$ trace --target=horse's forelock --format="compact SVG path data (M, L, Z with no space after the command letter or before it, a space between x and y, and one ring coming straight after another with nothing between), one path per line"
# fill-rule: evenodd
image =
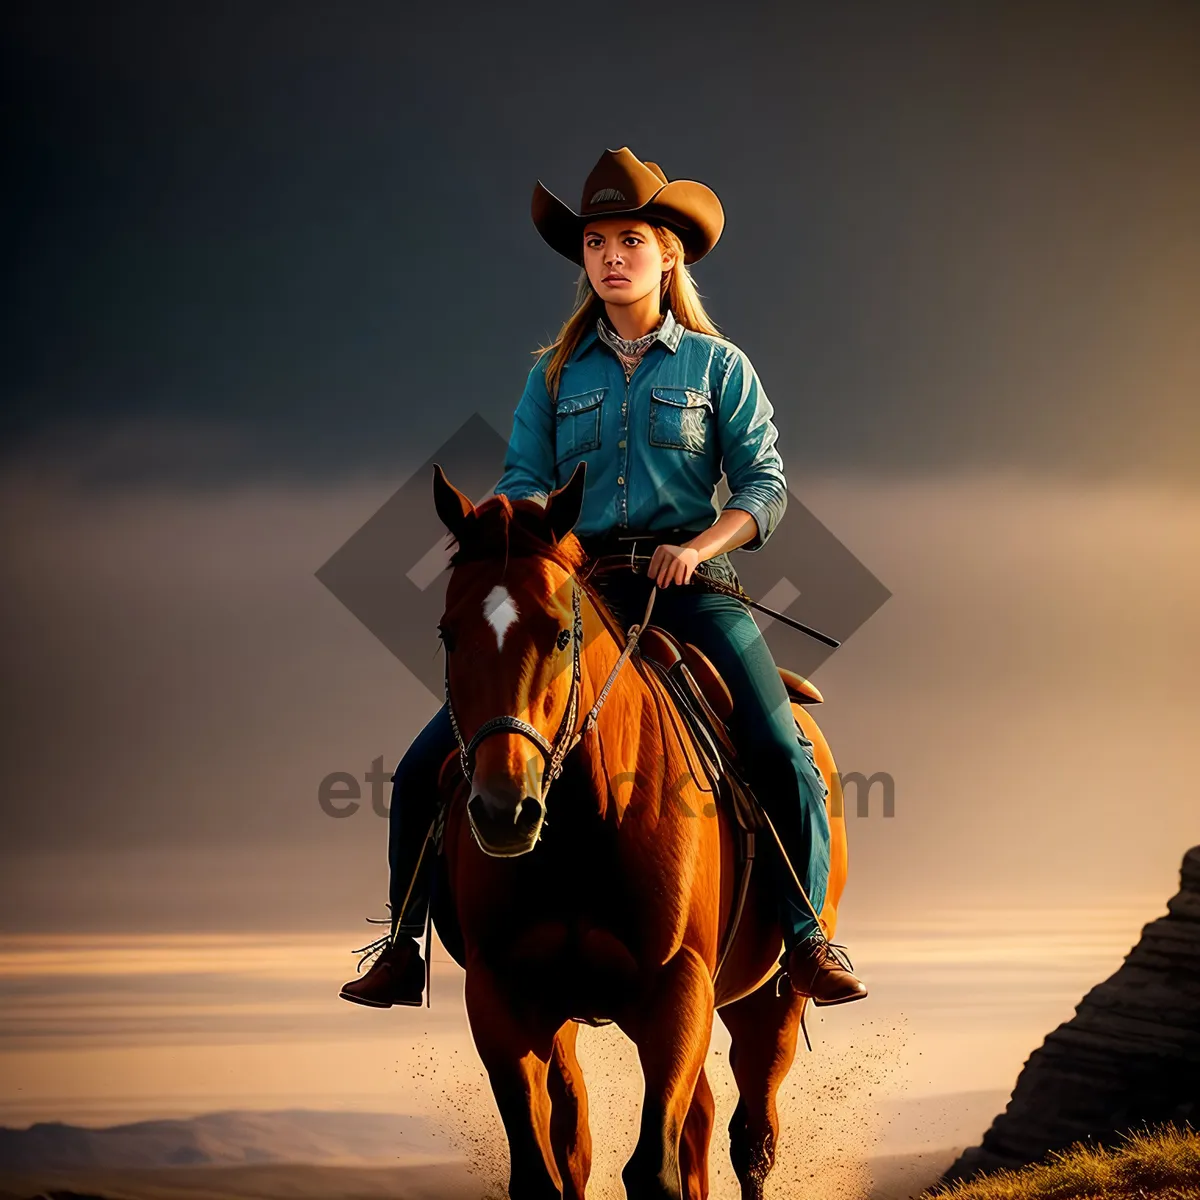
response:
M451 567L467 562L535 557L549 558L571 573L583 564L586 556L577 538L570 532L557 541L551 532L544 508L533 500L510 500L506 495L495 495L482 502L467 520L458 539L458 548L450 558Z

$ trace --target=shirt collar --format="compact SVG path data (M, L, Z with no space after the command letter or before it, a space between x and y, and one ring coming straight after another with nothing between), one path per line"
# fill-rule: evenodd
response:
M656 340L662 342L671 353L675 353L682 338L685 327L675 320L672 310L668 308L657 331ZM576 354L581 355L601 343L593 321L580 340Z

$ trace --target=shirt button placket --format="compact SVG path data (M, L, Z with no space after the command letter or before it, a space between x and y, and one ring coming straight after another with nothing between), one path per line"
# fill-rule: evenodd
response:
M621 437L618 443L618 448L621 452L620 457L620 472L617 481L619 487L618 500L619 521L622 526L627 526L628 520L628 513L626 483L628 467L628 418L629 376L625 375L624 396L621 409Z

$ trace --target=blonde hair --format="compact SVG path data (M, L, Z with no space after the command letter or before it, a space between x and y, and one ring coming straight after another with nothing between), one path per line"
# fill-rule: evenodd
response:
M662 225L650 222L662 252L674 251L676 257L674 266L663 273L660 289L660 312L670 309L679 324L693 331L719 337L721 333L707 313L693 279L683 260L683 245L676 233ZM573 310L552 343L539 347L532 352L535 356L552 353L545 373L547 390L551 398L556 398L562 371L584 335L604 310L604 305L592 286L585 268L578 277Z

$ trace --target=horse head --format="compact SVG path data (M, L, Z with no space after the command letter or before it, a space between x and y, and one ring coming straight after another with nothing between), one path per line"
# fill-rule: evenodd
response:
M439 632L445 653L447 702L459 742L462 768L469 785L468 816L473 837L485 854L512 858L532 851L544 824L546 793L578 724L582 654L581 589L574 573L585 557L571 531L580 513L586 469L581 462L566 485L550 493L544 505L499 495L476 506L435 465L434 494L437 513L457 542Z

